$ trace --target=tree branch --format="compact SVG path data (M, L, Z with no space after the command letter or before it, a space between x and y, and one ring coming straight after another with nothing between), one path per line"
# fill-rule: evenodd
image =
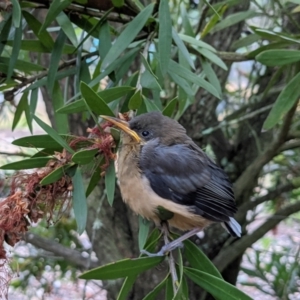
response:
M213 261L215 265L221 272L231 263L245 252L245 250L262 237L270 230L280 223L281 221L285 219L289 216L299 211L300 211L300 200L296 203L288 206L280 210L276 213L268 218L266 222L261 225L251 234L245 236L229 246L225 248L217 255Z
M259 156L250 164L237 180L235 183L234 190L236 198L240 198L249 185L249 179L256 178L259 174L263 166L267 163L277 154L280 147L285 141L289 131L290 125L291 125L293 116L296 110L297 102L289 111L286 115L283 125L280 132L278 136L270 146Z
M25 79L25 80L16 86L11 90L9 91L11 95L12 94L22 88L29 84L33 83L34 81L39 80L47 76L49 71L49 69L38 74ZM75 65L77 62L77 57L74 58L69 60L59 65L58 70L61 70L68 67ZM82 60L93 56L99 53L96 51L84 55L81 59L83 59Z
M244 216L247 212L247 211L252 209L258 205L263 203L269 200L271 200L277 197L283 193L288 192L295 188L298 188L292 182L288 182L290 183L280 185L272 190L271 190L265 195L257 198L253 201L249 201L240 206L238 212L236 216L237 221L242 222Z
M92 260L88 257L84 257L79 251L63 246L57 242L53 240L47 239L29 232L23 235L23 240L35 246L35 247L43 249L63 258L67 261L82 269L93 268L99 265L96 261Z

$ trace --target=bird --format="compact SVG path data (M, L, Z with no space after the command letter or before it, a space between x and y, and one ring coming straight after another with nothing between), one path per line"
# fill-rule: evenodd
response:
M209 158L203 150L187 135L184 127L175 120L155 111L139 115L128 121L109 116L99 116L110 122L121 130L121 144L118 150L116 164L118 182L123 200L135 213L146 219L151 220L159 227L167 222L168 227L175 228L187 232L177 239L163 246L157 255L165 255L179 246L183 241L199 232L212 223L219 222L234 237L241 237L241 225L234 219L234 215L237 211L232 185L226 173Z

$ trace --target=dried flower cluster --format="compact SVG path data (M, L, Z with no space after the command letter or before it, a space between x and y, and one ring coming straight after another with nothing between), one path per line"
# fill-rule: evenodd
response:
M6 261L6 253L4 249L4 241L9 245L13 246L22 238L22 234L28 231L31 222L36 222L42 218L46 218L48 223L57 221L62 215L66 211L70 208L71 193L73 189L72 182L72 178L66 173L56 182L46 185L41 185L40 182L48 175L55 170L70 163L73 156L65 150L61 153L56 152L53 157L48 163L46 167L42 168L30 173L20 172L13 176L11 185L10 194L7 198L0 203L0 259ZM105 163L100 167L102 168L99 172L104 171L109 164L109 161L115 158L115 154L112 151L115 146L115 143L111 135L106 129L112 125L108 123L104 123L99 127L87 130L91 133L89 137L76 137L69 142L70 147L76 150L91 149L99 149L97 155L103 155L105 159Z

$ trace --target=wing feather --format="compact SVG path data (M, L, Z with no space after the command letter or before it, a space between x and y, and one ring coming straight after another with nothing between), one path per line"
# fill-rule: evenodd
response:
M227 227L230 224L232 217L237 210L236 208L232 186L225 172L211 161L200 148L191 141L188 143L165 146L160 143L158 139L153 139L145 144L142 148L141 152L140 167L142 172L148 179L153 190L161 197L180 204L189 206L192 211L212 221L226 222Z

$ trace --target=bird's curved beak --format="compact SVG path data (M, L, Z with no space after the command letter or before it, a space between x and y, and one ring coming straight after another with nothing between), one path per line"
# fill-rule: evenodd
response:
M129 123L125 121L114 117L102 115L100 115L100 117L112 123L119 128L132 137L133 137L136 142L141 142L141 138L139 137L137 133L129 128Z

